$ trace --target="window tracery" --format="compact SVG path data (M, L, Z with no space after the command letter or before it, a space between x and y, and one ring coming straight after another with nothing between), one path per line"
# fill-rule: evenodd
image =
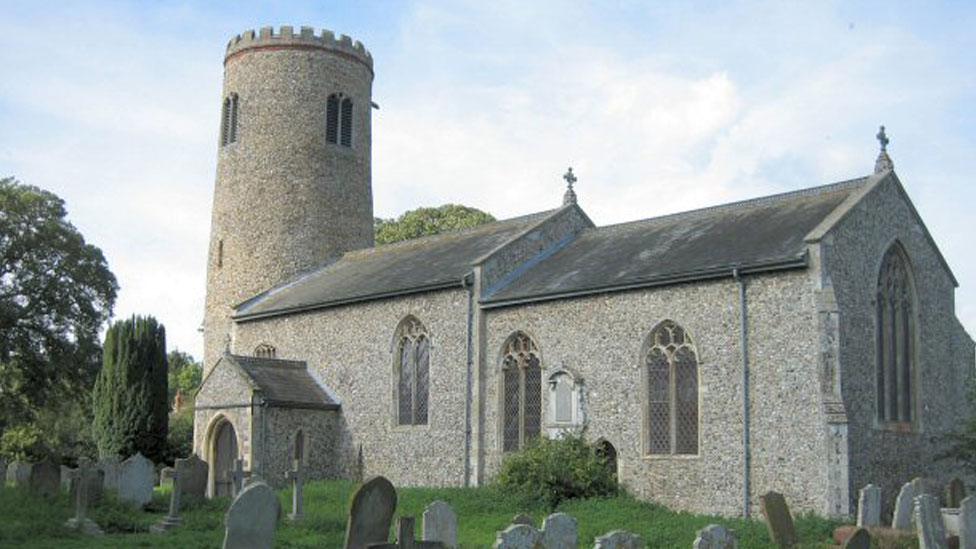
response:
M397 382L397 420L399 425L426 425L428 421L430 343L426 329L416 317L408 316L400 324L397 330L396 378Z
M693 455L698 453L698 358L692 339L681 326L667 319L658 325L650 334L646 343L643 364L646 387L645 429L646 453L653 455Z
M271 345L266 343L262 343L256 347L253 353L255 357L262 358L276 358L276 348Z
M878 280L876 298L876 334L877 416L879 423L886 424L902 423L910 424L914 421L915 367L915 326L914 313L915 293L908 259L902 246L896 242L888 250L883 258Z
M502 365L503 391L503 416L502 427L503 451L513 451L523 448L530 440L539 436L541 432L542 371L538 348L529 336L521 332L515 332L508 339L503 349Z

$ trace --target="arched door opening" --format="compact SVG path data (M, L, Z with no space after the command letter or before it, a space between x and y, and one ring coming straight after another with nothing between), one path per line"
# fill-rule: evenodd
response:
M213 471L214 475L213 482L213 493L215 497L230 497L233 491L231 474L234 470L235 460L239 458L236 433L232 424L225 420L220 423L214 431L213 441L213 456L214 462Z
M602 439L597 442L595 449L597 456L604 460L606 466L616 480L618 476L617 461L617 452L614 446L609 441Z

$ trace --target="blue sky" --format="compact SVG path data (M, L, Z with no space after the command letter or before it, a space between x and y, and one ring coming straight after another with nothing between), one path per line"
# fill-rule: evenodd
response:
M971 211L976 201L972 171L976 134L976 3L808 2L360 2L0 2L0 173L55 192L66 200L71 221L105 253L122 286L115 315L154 314L167 326L170 345L200 355L206 255L216 154L223 49L232 35L265 25L309 25L351 35L365 43L375 60L373 178L376 215L390 217L417 206L462 202L504 218L559 205L568 164L577 172L580 203L598 224L619 222L861 176L873 170L878 124L887 125L895 168L960 282L956 312L972 335L976 333L976 254L969 253L976 227Z

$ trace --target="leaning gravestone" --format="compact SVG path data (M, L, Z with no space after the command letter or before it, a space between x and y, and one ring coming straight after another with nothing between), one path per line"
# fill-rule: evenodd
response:
M720 525L712 524L698 531L697 536L693 544L693 549L737 549L737 542L732 531Z
M209 467L207 463L199 458L195 453L187 458L175 459L175 467L180 478L181 494L181 500L186 501L195 499L199 500L205 498L209 472Z
M947 484L945 492L946 507L953 508L958 508L963 500L966 496L966 487L962 480L958 478L954 478Z
M155 470L152 462L138 453L123 462L120 467L118 486L118 496L120 501L127 502L141 508L151 501L155 476Z
M99 461L97 467L104 472L104 490L118 493L119 478L121 465L117 456L104 457Z
M6 475L6 485L14 487L26 487L29 481L32 465L29 463L18 461L14 461L7 466Z
M894 512L892 522L892 529L909 531L914 529L913 523L914 503L916 483L909 482L903 485L896 499Z
M553 513L544 519L542 532L543 536L542 543L544 547L549 548L565 547L569 548L578 546L578 525L576 519L564 513Z
M861 489L859 493L857 515L857 526L866 528L880 526L881 524L880 516L881 510L881 489L873 484L869 484Z
M640 536L623 530L615 530L594 539L594 549L645 549L646 545Z
M353 497L348 518L345 541L345 549L359 549L364 548L373 543L384 543L388 539L392 520L397 504L397 495L393 486L385 477L377 476L371 478L358 489Z
M263 481L255 481L243 489L234 500L227 513L225 521L226 527L223 549L271 549L274 545L275 528L280 512L280 503L274 491Z
M864 527L859 527L848 538L843 545L843 549L870 549L871 545L871 538L869 532Z
M443 501L434 501L426 507L423 513L422 520L423 533L422 540L440 542L449 549L453 549L458 546L457 537L457 516L451 507Z
M504 530L496 533L496 540L493 546L496 549L535 549L541 546L543 537L542 533L531 525L523 524L512 524Z
M761 509L763 514L766 518L768 532L773 543L783 548L794 547L797 543L797 537L793 520L788 506L782 494L771 491L760 497Z
M942 517L938 498L930 494L922 494L915 498L914 518L918 537L919 549L948 549L945 528Z
M28 483L28 487L33 494L48 498L56 497L59 494L61 485L61 473L60 466L55 464L49 460L45 460L34 464L31 468Z
M960 510L960 520L959 545L960 549L976 549L976 496L969 496L961 501Z

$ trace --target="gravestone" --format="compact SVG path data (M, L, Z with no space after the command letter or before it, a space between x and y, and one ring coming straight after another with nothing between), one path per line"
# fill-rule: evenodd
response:
M120 501L126 502L138 507L142 507L151 501L154 486L155 472L153 463L138 452L120 464L118 482L118 497Z
M13 461L7 466L6 475L6 485L13 487L26 487L28 483L32 466L30 463L19 461Z
M732 531L720 525L712 524L698 531L697 536L693 544L693 549L737 549L737 541Z
M445 547L440 541L416 541L414 537L414 531L415 521L413 517L399 517L397 527L397 541L394 543L371 543L367 547L373 549L444 549Z
M3 477L3 479L0 479L1 480L5 483L6 475L7 471L8 463L5 459L0 459L0 473Z
M118 488L121 464L117 456L109 456L101 459L98 463L97 467L104 472L104 490L118 493Z
M843 545L843 549L870 549L871 545L871 537L868 531L864 527L860 527L855 530L853 534L847 538Z
M60 471L61 487L60 485L61 492L70 492L71 487L75 469L73 469L65 465L60 465Z
M959 531L960 549L976 549L976 496L969 496L961 501L960 508L960 527Z
M149 527L151 532L157 534L163 534L179 526L182 522L180 514L181 500L181 490L179 484L179 475L173 468L170 480L173 487L170 494L170 501L168 514L155 524Z
M531 525L523 524L512 524L504 530L496 533L496 540L493 546L496 549L535 549L540 546L543 538L543 534Z
M521 513L514 516L510 524L514 525L521 524L532 526L534 526L534 521L531 516Z
M941 487L934 481L926 477L916 477L911 481L915 490L916 496L924 494L929 494L934 496L938 499L942 496L941 491Z
M780 547L794 547L797 543L797 537L793 520L788 506L782 494L771 491L760 497L761 509L766 519L767 527L772 542Z
M576 519L564 513L553 513L544 519L542 528L543 538L542 542L544 547L549 548L574 548L578 546L578 525Z
M594 549L645 549L646 545L640 536L623 530L615 530L594 539Z
M452 508L446 503L442 501L434 501L426 507L422 515L423 541L435 541L440 542L447 548L452 549L458 546L457 517Z
M263 481L254 481L243 489L234 500L227 512L225 522L226 528L223 549L271 549L274 545L275 529L280 510L280 504L274 491Z
M958 478L954 478L946 485L945 495L946 507L953 508L958 508L963 500L966 496L966 487L962 480Z
M292 481L293 486L292 511L288 516L289 520L294 521L302 520L304 516L303 505L304 500L303 493L303 485L305 478L304 468L301 460L295 459L293 462L293 470L286 473L286 478Z
M48 498L56 497L60 493L61 483L60 473L61 474L60 466L55 464L49 460L45 460L32 465L28 480L28 488L33 494Z
M181 501L185 502L195 499L199 500L204 498L206 494L209 471L209 467L207 463L199 458L195 453L187 458L175 459L175 465L176 473L180 479Z
M353 497L348 518L344 548L349 549L358 549L367 547L370 543L383 543L387 541L393 516L397 503L397 495L393 486L385 477L377 476L371 478L358 489Z
M908 482L902 486L896 499L892 522L892 529L911 531L909 530L914 530L913 520L914 512L914 499L917 494L915 490L916 486L915 482Z
M881 510L881 489L873 484L869 484L861 489L859 493L857 515L857 526L866 528L880 526L881 524L880 516Z
M251 475L251 471L245 471L242 459L236 459L234 462L234 468L228 472L228 479L230 482L233 498L246 486L246 481Z
M163 487L167 485L172 486L174 485L173 479L175 474L176 469L173 467L164 467L160 470L159 477L159 486Z
M87 512L93 501L89 490L97 487L100 493L102 488L101 471L93 468L89 460L81 458L77 469L70 470L69 474L72 478L71 483L74 487L73 500L75 504L75 516L69 519L64 526L88 535L103 535L102 531L97 524L87 517Z
M948 549L945 529L940 509L940 503L937 496L930 494L923 494L915 497L914 519L918 537L919 549Z
M89 506L97 504L102 500L104 489L104 472L96 468L89 463L90 470L85 477L88 483L87 490L87 497L89 502ZM75 501L80 482L82 477L77 474L77 469L73 469L69 481L69 492L71 501Z

